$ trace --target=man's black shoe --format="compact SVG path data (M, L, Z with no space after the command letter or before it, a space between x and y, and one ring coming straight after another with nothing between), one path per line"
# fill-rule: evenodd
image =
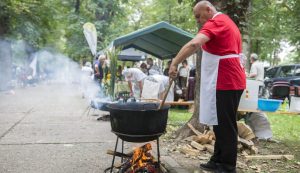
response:
M216 171L218 168L217 163L213 161L209 160L211 161L208 161L208 162L204 164L200 164L200 168L207 171Z

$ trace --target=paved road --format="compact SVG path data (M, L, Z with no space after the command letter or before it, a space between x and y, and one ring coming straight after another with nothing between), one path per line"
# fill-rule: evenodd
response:
M102 122L96 121L96 117L88 116L84 113L89 103L80 97L80 93L75 85L68 86L61 84L54 84L48 85L42 84L38 86L15 90L15 94L0 93L0 173L6 172L23 173L71 173L76 172L80 173L101 172L110 165L112 157L105 154L107 149L113 149L116 136L110 132L110 126L109 122Z

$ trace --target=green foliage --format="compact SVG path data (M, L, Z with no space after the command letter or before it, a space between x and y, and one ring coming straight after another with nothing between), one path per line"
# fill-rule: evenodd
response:
M115 83L116 79L117 67L118 55L120 54L121 50L120 48L114 48L110 50L108 50L107 49L106 54L110 60L110 75L111 73L110 81L109 92L108 92L112 99L114 99L114 95Z
M186 0L184 3L180 3L176 0L156 0L148 1L132 0L127 3L125 7L127 13L128 25L131 28L127 28L124 33L128 33L133 31L153 24L161 21L165 21L183 29L196 34L197 26L195 20L193 19L192 8L191 2Z
M22 1L12 0L10 1L6 0L1 2L0 6L5 6L5 10L0 12L0 18L4 23L0 23L0 28L3 28L3 24L8 29L4 32L0 32L0 36L8 36L15 39L23 39L27 41L32 47L38 48L45 43L51 27L56 29L56 26L53 17L57 14L55 8L55 4L48 3L48 1L44 3L40 1L33 0L29 1ZM54 15L49 15L49 13L52 14Z
M73 1L63 0L0 0L0 38L7 37L12 39L23 40L36 49L46 47L53 47L57 50L68 55L75 60L86 59L92 59L88 45L84 37L82 29L82 25L87 22L93 22L97 28L98 42L98 50L104 49L115 38L160 21L166 21L192 33L197 33L197 25L193 17L192 8L195 0L149 0L145 1L137 0L77 0ZM255 0L251 1L245 0L210 0L222 11L228 14L237 24L241 29L243 34L250 34L251 44L251 51L260 54L262 58L273 64L279 63L277 58L278 54L281 50L280 44L283 40L296 48L290 56L291 62L299 62L300 52L300 19L299 15L300 7L300 1L296 0L284 0L280 1L266 0Z
M28 0L23 1L15 0L2 0L0 4L1 9L0 14L0 37L9 37L13 39L22 40L26 41L31 46L37 49L49 46L54 48L59 51L78 61L81 59L91 56L90 52L82 31L82 25L87 22L91 22L95 24L98 32L98 41L99 49L104 49L118 30L111 28L111 24L121 22L122 23L126 23L125 16L120 5L122 1L98 0L89 0L83 1L78 0L74 1L60 0L46 0L48 1Z
M248 0L225 0L221 1L220 11L222 11L230 16L231 18L236 24L240 29L242 33L246 34L247 32L248 25L247 20L248 22L247 14L249 13L248 10L250 5L250 1Z
M299 27L294 27L300 25L299 12L300 8L299 1L294 0L288 1L272 1L270 0L266 1L258 0L253 1L253 7L252 11L250 15L250 31L252 47L252 51L259 53L262 59L268 61L271 65L275 65L279 63L278 54L281 50L280 43L283 41L288 42L292 45L296 46L295 55L294 53L295 59L291 58L291 62L299 62L299 46Z

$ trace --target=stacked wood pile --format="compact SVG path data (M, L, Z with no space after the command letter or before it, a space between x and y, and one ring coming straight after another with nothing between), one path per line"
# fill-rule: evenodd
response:
M189 128L192 130L195 135L193 135L183 140L187 142L187 143L178 147L177 146L177 150L186 155L189 156L193 157L194 156L198 156L202 151L206 151L210 153L214 153L215 136L213 131L211 130L206 130L202 133L197 130L190 124L188 124ZM249 126L239 122L238 125L238 152L239 152L246 156L249 155L257 154L258 150L255 146L252 140L256 137L255 136Z

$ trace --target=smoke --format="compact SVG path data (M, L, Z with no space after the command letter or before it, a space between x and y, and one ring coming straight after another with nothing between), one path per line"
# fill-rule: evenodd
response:
M8 41L1 41L0 39L0 91L3 90L5 90L9 88L10 82L12 77L11 76L10 70L12 65L11 58L10 59L12 53L11 51L10 42Z
M99 96L100 87L98 85L92 78L93 77L92 68L90 72L82 71L82 68L79 63L74 61L70 58L49 48L40 50L35 50L22 41L0 41L0 90L10 90L29 87L34 87L40 85L52 85L54 84L69 87L76 87L76 93L73 94L81 95L90 102L94 97Z
M49 51L45 50L37 51L34 56L36 56L38 61L39 74L39 78L45 79L49 83L61 84L78 86L83 98L84 97L91 101L94 97L98 96L99 90L100 87L97 84L93 79L93 71L90 66L90 71L84 71L82 67L76 62L75 62L66 56L62 54L58 53L53 53Z

